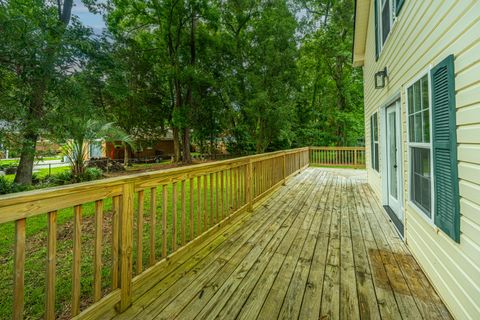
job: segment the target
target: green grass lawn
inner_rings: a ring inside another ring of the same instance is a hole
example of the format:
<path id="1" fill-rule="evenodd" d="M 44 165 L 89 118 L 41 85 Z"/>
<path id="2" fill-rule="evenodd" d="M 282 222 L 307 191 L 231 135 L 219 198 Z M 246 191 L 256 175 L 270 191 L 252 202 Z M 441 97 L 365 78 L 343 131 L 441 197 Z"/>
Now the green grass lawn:
<path id="1" fill-rule="evenodd" d="M 0 160 L 0 166 L 7 164 L 9 165 L 14 164 L 18 164 L 19 160 L 17 159 L 2 159 L 4 160 Z M 42 161 L 59 160 L 59 161 L 63 158 L 56 156 L 58 157 L 53 156 L 51 157 L 44 157 L 40 159 L 35 159 L 35 163 L 41 163 Z"/>
<path id="2" fill-rule="evenodd" d="M 50 173 L 52 175 L 71 170 L 72 169 L 68 166 L 64 166 L 66 167 L 57 167 L 49 169 L 48 167 L 40 169 L 40 170 L 34 173 L 39 179 L 43 179 L 47 177 Z M 15 177 L 15 174 L 11 174 L 9 175 L 5 175 L 5 179 L 9 181 L 13 181 Z"/>
<path id="3" fill-rule="evenodd" d="M 146 164 L 140 163 L 132 164 L 131 166 L 127 166 L 126 169 L 128 171 L 136 171 L 146 169 L 154 168 L 162 165 L 169 164 L 172 162 L 169 160 L 163 160 L 157 163 L 144 163 Z"/>
<path id="4" fill-rule="evenodd" d="M 47 252 L 46 244 L 47 236 L 47 214 L 27 219 L 27 231 L 25 289 L 25 318 L 32 319 L 42 318 L 44 310 L 46 258 Z M 57 247 L 57 263 L 56 304 L 57 316 L 68 317 L 70 310 L 71 291 L 73 208 L 69 208 L 58 211 Z M 0 225 L 0 295 L 5 298 L 0 299 L 0 319 L 7 319 L 11 317 L 13 276 L 13 251 L 14 223 Z M 94 213 L 94 203 L 83 204 L 82 225 L 81 290 L 82 309 L 92 303 L 93 273 Z M 197 184 L 197 179 L 194 180 L 193 204 L 194 212 L 193 222 L 194 226 L 194 234 L 190 235 L 190 181 L 185 182 L 186 239 L 197 236 L 197 226 L 201 225 L 204 229 L 210 226 L 210 214 L 215 221 L 217 201 L 219 205 L 219 215 L 221 215 L 221 204 L 215 197 L 215 190 L 210 202 L 210 179 L 207 177 L 207 189 L 203 189 L 203 179 L 202 177 L 200 202 L 203 208 L 204 191 L 207 193 L 208 226 L 203 226 L 203 212 L 199 222 L 197 216 L 199 202 Z M 102 286 L 104 293 L 110 292 L 111 280 L 111 256 L 112 199 L 107 199 L 104 203 L 103 252 Z M 143 264 L 147 267 L 149 259 L 149 237 L 151 225 L 150 190 L 145 190 L 144 197 Z M 155 249 L 157 261 L 161 258 L 162 246 L 162 187 L 156 188 L 157 205 L 155 209 L 156 220 L 155 231 Z M 168 224 L 167 243 L 168 251 L 172 252 L 173 236 L 172 230 L 173 218 L 173 184 L 167 185 L 168 197 L 167 210 Z M 182 217 L 181 188 L 182 183 L 177 183 L 177 235 L 176 239 L 177 247 L 181 245 L 181 221 Z M 137 238 L 137 219 L 138 195 L 136 195 L 134 225 L 134 239 Z M 135 262 L 137 255 L 135 239 L 133 256 Z M 229 206 L 224 200 L 224 213 L 228 211 Z M 134 274 L 138 273 L 134 264 Z"/>

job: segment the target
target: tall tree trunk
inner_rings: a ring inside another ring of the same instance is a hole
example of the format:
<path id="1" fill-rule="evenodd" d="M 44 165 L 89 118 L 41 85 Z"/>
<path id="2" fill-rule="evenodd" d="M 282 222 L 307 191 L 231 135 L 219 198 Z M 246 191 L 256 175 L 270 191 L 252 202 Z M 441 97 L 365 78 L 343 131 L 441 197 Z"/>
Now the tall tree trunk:
<path id="1" fill-rule="evenodd" d="M 172 127 L 173 138 L 174 144 L 174 159 L 173 159 L 175 163 L 179 162 L 181 157 L 180 142 L 180 140 L 179 129 L 175 127 Z"/>
<path id="2" fill-rule="evenodd" d="M 43 117 L 44 107 L 44 97 L 46 90 L 46 79 L 43 83 L 41 80 L 34 83 L 34 89 L 28 110 L 28 116 L 25 120 L 26 127 L 24 130 L 21 154 L 20 155 L 20 160 L 14 181 L 14 183 L 31 185 L 32 181 L 33 167 L 36 150 L 36 144 L 39 137 L 38 128 L 34 123 Z"/>
<path id="3" fill-rule="evenodd" d="M 183 153 L 182 162 L 186 164 L 191 164 L 192 162 L 191 154 L 190 149 L 190 130 L 188 127 L 183 129 L 183 136 L 182 147 Z"/>
<path id="4" fill-rule="evenodd" d="M 180 81 L 177 74 L 176 78 L 174 82 L 175 90 L 175 99 L 174 108 L 173 112 L 174 118 L 172 122 L 172 130 L 174 142 L 174 162 L 177 163 L 181 161 L 181 139 L 180 135 L 181 129 L 175 118 L 181 110 L 182 102 L 182 97 Z"/>
<path id="5" fill-rule="evenodd" d="M 186 123 L 183 129 L 183 163 L 188 164 L 192 163 L 191 155 L 190 150 L 190 129 L 188 123 L 189 123 L 188 119 L 184 119 Z M 191 55 L 190 66 L 194 67 L 196 60 L 196 41 L 195 37 L 196 29 L 196 15 L 194 9 L 192 9 L 191 21 L 190 38 L 190 57 Z M 189 79 L 186 102 L 188 107 L 191 111 L 193 108 L 193 79 Z M 187 118 L 190 113 L 185 112 L 184 114 Z"/>
<path id="6" fill-rule="evenodd" d="M 123 142 L 124 152 L 124 166 L 127 166 L 129 161 L 128 147 L 127 143 Z"/>
<path id="7" fill-rule="evenodd" d="M 25 134 L 24 139 L 22 146 L 21 156 L 15 177 L 14 182 L 20 184 L 25 184 L 30 185 L 32 182 L 32 177 L 34 162 L 35 152 L 38 135 L 34 132 Z"/>
<path id="8" fill-rule="evenodd" d="M 45 71 L 40 70 L 41 76 L 34 82 L 34 87 L 29 108 L 29 117 L 24 121 L 27 127 L 23 142 L 19 165 L 17 171 L 14 182 L 21 184 L 32 184 L 33 167 L 35 154 L 36 142 L 39 137 L 38 128 L 35 128 L 34 122 L 42 120 L 44 116 L 44 98 L 47 91 L 48 85 L 51 79 L 51 72 L 55 67 L 54 63 L 56 55 L 59 49 L 59 44 L 63 36 L 64 32 L 70 21 L 71 17 L 71 12 L 73 5 L 73 0 L 65 0 L 62 8 L 60 0 L 57 2 L 58 16 L 59 22 L 63 24 L 63 29 L 61 33 L 52 34 L 48 35 L 53 39 L 47 46 L 45 50 L 45 63 L 38 67 Z"/>

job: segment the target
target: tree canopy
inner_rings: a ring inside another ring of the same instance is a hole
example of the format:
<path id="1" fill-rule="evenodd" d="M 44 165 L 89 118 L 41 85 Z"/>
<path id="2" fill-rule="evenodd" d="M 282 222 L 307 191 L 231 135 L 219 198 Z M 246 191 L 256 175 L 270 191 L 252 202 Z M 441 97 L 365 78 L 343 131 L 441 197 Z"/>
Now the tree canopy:
<path id="1" fill-rule="evenodd" d="M 353 0 L 100 0 L 83 0 L 86 6 L 104 17 L 107 29 L 101 34 L 96 34 L 72 13 L 73 1 L 0 0 L 0 138 L 0 142 L 18 148 L 21 158 L 17 182 L 30 184 L 36 140 L 42 135 L 58 140 L 67 139 L 66 135 L 75 133 L 75 121 L 103 120 L 116 125 L 132 138 L 159 137 L 171 130 L 175 144 L 174 160 L 189 163 L 191 146 L 195 145 L 201 152 L 214 152 L 222 141 L 231 153 L 238 154 L 269 151 L 309 145 L 355 145 L 363 142 L 363 100 L 361 71 L 352 67 L 351 51 L 353 32 Z"/>

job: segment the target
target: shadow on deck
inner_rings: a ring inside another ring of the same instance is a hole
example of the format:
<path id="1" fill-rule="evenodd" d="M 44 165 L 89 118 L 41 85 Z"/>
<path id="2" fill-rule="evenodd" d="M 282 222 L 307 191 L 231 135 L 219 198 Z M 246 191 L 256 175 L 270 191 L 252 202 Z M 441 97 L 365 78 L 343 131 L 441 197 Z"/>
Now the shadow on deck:
<path id="1" fill-rule="evenodd" d="M 237 319 L 359 319 L 451 319 L 449 313 L 401 239 L 366 183 L 365 171 L 353 170 L 308 168 L 275 192 L 251 213 L 245 213 L 201 244 L 182 253 L 176 262 L 166 266 L 157 285 L 136 300 L 133 305 L 115 319 Z"/>

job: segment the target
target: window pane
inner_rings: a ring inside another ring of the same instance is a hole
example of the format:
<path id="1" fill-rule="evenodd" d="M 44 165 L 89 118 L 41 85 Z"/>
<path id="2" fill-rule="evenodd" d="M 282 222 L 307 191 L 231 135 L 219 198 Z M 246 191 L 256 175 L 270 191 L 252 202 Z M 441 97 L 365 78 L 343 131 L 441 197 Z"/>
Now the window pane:
<path id="1" fill-rule="evenodd" d="M 413 112 L 413 86 L 412 86 L 410 87 L 409 87 L 407 92 L 408 96 L 408 106 L 409 114 L 412 114 Z"/>
<path id="2" fill-rule="evenodd" d="M 414 124 L 414 116 L 412 115 L 410 116 L 409 117 L 409 141 L 411 142 L 415 142 Z"/>
<path id="3" fill-rule="evenodd" d="M 384 44 L 390 31 L 390 0 L 386 0 L 384 6 L 382 10 L 382 31 L 383 35 L 382 38 Z"/>
<path id="4" fill-rule="evenodd" d="M 428 80 L 427 76 L 426 76 L 421 79 L 422 95 L 422 104 L 421 108 L 424 109 L 430 108 L 429 107 L 429 99 L 428 84 Z"/>
<path id="5" fill-rule="evenodd" d="M 431 217 L 431 183 L 430 170 L 431 166 L 430 159 L 430 149 L 420 148 L 411 148 L 411 157 L 412 165 L 411 163 L 412 179 L 412 201 L 425 212 L 428 217 Z"/>
<path id="6" fill-rule="evenodd" d="M 374 167 L 378 172 L 379 170 L 379 149 L 378 151 L 379 146 L 378 143 L 375 143 L 375 167 Z"/>
<path id="7" fill-rule="evenodd" d="M 421 109 L 421 90 L 420 81 L 418 81 L 413 85 L 414 89 L 414 112 L 420 111 Z"/>
<path id="8" fill-rule="evenodd" d="M 414 116 L 414 134 L 415 138 L 414 142 L 422 142 L 422 113 L 416 113 Z"/>
<path id="9" fill-rule="evenodd" d="M 429 111 L 427 108 L 424 112 L 423 110 L 423 132 L 424 136 L 423 140 L 425 143 L 429 143 L 430 141 L 430 126 Z"/>
<path id="10" fill-rule="evenodd" d="M 428 179 L 421 179 L 423 180 L 422 183 L 422 206 L 429 214 L 431 211 L 431 191 L 430 180 Z M 432 215 L 428 214 L 429 217 L 432 217 L 430 216 Z"/>

